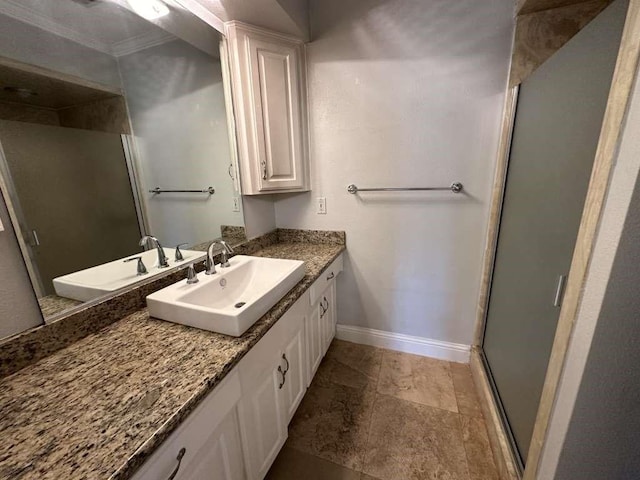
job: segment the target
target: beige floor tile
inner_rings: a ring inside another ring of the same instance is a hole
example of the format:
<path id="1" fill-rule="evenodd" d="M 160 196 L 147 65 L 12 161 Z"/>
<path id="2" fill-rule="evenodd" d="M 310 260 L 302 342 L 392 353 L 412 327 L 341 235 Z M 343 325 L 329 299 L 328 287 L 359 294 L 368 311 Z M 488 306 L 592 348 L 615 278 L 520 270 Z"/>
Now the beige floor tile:
<path id="1" fill-rule="evenodd" d="M 276 459 L 273 465 L 264 480 L 360 480 L 360 473 L 343 467 L 331 462 L 295 449 L 285 445 Z"/>
<path id="2" fill-rule="evenodd" d="M 449 362 L 393 351 L 385 350 L 382 359 L 382 365 L 377 390 L 379 394 L 390 395 L 402 399 L 455 412 L 458 412 L 457 404 Z"/>
<path id="3" fill-rule="evenodd" d="M 289 445 L 296 449 L 322 458 L 351 469 L 361 471 L 375 394 L 373 387 L 365 388 L 358 388 L 332 383 L 328 385 L 317 384 L 314 379 L 289 427 Z"/>
<path id="4" fill-rule="evenodd" d="M 381 367 L 383 350 L 378 348 L 338 340 L 334 340 L 331 345 L 314 378 L 314 383 L 326 385 L 330 382 L 358 388 L 369 386 L 374 388 L 377 383 Z"/>
<path id="5" fill-rule="evenodd" d="M 384 395 L 377 395 L 372 419 L 363 472 L 382 480 L 424 480 L 429 479 L 470 480 L 460 422 L 457 414 Z"/>
<path id="6" fill-rule="evenodd" d="M 450 365 L 455 392 L 457 401 L 458 409 L 461 414 L 477 417 L 482 417 L 482 412 L 477 395 L 477 393 L 469 365 L 457 363 L 451 363 Z"/>
<path id="7" fill-rule="evenodd" d="M 470 475 L 471 480 L 499 480 L 499 475 L 495 464 L 486 429 L 486 426 L 482 418 L 460 415 L 464 443 L 467 456 Z"/>

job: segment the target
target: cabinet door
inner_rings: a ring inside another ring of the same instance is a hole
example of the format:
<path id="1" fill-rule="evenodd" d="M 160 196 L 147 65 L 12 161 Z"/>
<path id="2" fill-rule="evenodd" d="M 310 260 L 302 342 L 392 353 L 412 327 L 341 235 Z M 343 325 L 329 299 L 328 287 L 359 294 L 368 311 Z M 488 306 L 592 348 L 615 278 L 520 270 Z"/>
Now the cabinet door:
<path id="1" fill-rule="evenodd" d="M 287 423 L 291 420 L 306 391 L 307 384 L 306 379 L 305 343 L 304 338 L 305 330 L 303 321 L 300 325 L 285 347 L 282 358 L 286 374 L 286 378 L 284 388 L 286 416 Z"/>
<path id="2" fill-rule="evenodd" d="M 322 349 L 323 355 L 327 351 L 335 335 L 335 324 L 336 320 L 335 301 L 335 296 L 334 292 L 335 288 L 335 280 L 325 291 L 321 296 L 320 301 L 320 310 L 322 334 Z"/>
<path id="3" fill-rule="evenodd" d="M 308 386 L 316 372 L 323 357 L 322 327 L 321 322 L 319 301 L 311 309 L 307 318 L 306 326 L 307 348 L 307 364 L 308 368 L 307 385 Z"/>
<path id="4" fill-rule="evenodd" d="M 303 41 L 239 22 L 232 21 L 225 24 L 228 41 L 231 77 L 234 84 L 233 95 L 236 116 L 242 189 L 242 193 L 248 195 L 309 190 L 308 141 L 305 59 Z"/>
<path id="5" fill-rule="evenodd" d="M 279 363 L 280 358 L 273 354 L 272 358 L 264 372 L 253 385 L 243 391 L 243 395 L 238 407 L 242 432 L 244 454 L 249 480 L 261 480 L 265 476 L 287 437 L 287 431 L 285 418 L 284 397 L 281 391 L 284 385 L 283 367 Z"/>
<path id="6" fill-rule="evenodd" d="M 257 156 L 260 191 L 283 189 L 300 188 L 304 187 L 303 138 L 301 114 L 300 69 L 299 49 L 294 46 L 249 38 L 249 49 L 251 56 L 251 73 L 253 96 L 255 100 L 255 118 L 257 130 Z"/>
<path id="7" fill-rule="evenodd" d="M 182 480 L 244 480 L 244 466 L 236 410 L 234 408 L 215 430 L 207 442 L 191 461 L 181 476 L 177 477 Z"/>

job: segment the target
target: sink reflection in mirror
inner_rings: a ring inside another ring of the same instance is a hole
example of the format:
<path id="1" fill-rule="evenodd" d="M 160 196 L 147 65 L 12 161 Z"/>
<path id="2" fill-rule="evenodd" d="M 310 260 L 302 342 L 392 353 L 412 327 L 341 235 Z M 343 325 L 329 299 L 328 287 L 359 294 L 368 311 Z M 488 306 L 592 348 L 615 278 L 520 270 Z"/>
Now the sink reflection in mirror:
<path id="1" fill-rule="evenodd" d="M 57 296 L 83 302 L 92 300 L 105 294 L 110 293 L 136 283 L 141 280 L 146 280 L 164 274 L 167 270 L 159 265 L 156 250 L 150 250 L 134 256 L 117 260 L 59 277 L 53 279 L 54 288 Z M 177 267 L 203 258 L 203 253 L 198 251 L 182 250 L 183 260 L 169 260 L 169 267 Z M 163 249 L 168 259 L 174 252 L 170 249 Z M 144 273 L 139 273 L 138 265 L 144 265 Z"/>
<path id="2" fill-rule="evenodd" d="M 237 181 L 237 164 L 232 150 L 226 105 L 230 97 L 220 58 L 220 34 L 190 13 L 169 4 L 162 18 L 147 20 L 135 13 L 126 2 L 79 2 L 72 0 L 20 0 L 0 0 L 0 185 L 12 219 L 27 268 L 46 320 L 83 301 L 91 300 L 157 274 L 151 267 L 148 275 L 136 275 L 137 262 L 125 263 L 121 260 L 142 254 L 146 258 L 155 254 L 137 246 L 142 236 L 154 234 L 167 250 L 170 261 L 176 245 L 186 243 L 185 252 L 220 236 L 223 226 L 243 226 Z"/>

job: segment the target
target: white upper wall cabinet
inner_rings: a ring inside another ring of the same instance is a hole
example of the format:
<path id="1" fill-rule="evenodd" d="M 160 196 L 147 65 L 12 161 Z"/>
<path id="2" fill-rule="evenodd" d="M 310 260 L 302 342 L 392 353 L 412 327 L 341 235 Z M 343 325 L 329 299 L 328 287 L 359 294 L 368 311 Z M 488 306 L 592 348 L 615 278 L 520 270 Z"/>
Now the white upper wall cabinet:
<path id="1" fill-rule="evenodd" d="M 250 195 L 284 192 L 297 192 L 309 190 L 308 140 L 305 51 L 303 42 L 294 38 L 238 22 L 227 22 L 225 26 L 229 49 L 229 57 L 239 152 L 240 175 L 243 194 Z"/>

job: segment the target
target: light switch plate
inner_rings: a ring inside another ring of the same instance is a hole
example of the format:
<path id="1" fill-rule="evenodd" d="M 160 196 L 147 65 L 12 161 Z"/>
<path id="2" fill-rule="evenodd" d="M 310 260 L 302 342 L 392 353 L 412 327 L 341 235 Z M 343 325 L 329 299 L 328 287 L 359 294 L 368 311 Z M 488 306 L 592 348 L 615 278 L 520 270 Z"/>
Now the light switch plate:
<path id="1" fill-rule="evenodd" d="M 317 214 L 325 214 L 327 213 L 326 202 L 326 197 L 317 197 Z"/>
<path id="2" fill-rule="evenodd" d="M 232 211 L 237 212 L 241 211 L 240 210 L 240 201 L 239 197 L 233 197 L 233 206 Z"/>

